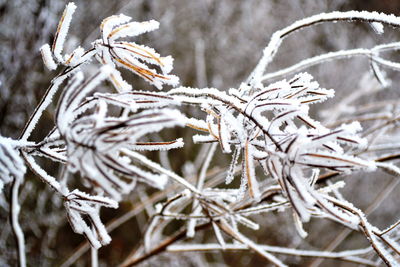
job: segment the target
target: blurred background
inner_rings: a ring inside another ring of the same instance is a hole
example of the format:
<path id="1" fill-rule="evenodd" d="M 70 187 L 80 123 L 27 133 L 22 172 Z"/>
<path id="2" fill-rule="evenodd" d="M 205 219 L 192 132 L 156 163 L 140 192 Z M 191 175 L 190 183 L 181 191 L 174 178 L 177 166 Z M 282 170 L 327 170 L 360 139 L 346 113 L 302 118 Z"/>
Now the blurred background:
<path id="1" fill-rule="evenodd" d="M 182 85 L 194 87 L 214 87 L 224 90 L 239 86 L 248 76 L 256 64 L 272 33 L 299 19 L 323 12 L 355 10 L 376 11 L 400 15 L 400 1 L 390 0 L 325 0 L 321 1 L 305 0 L 293 1 L 279 0 L 217 0 L 188 1 L 184 0 L 129 0 L 111 1 L 103 0 L 89 1 L 75 0 L 78 7 L 73 19 L 65 49 L 68 53 L 78 45 L 88 48 L 93 41 L 99 37 L 99 25 L 104 18 L 111 15 L 123 13 L 138 21 L 153 19 L 160 21 L 160 30 L 138 37 L 135 41 L 153 47 L 163 56 L 171 55 L 175 58 L 173 73 L 179 76 Z M 0 135 L 16 138 L 55 74 L 45 69 L 40 56 L 39 48 L 45 43 L 51 43 L 61 14 L 67 1 L 55 0 L 0 0 Z M 28 259 L 32 266 L 59 266 L 73 255 L 85 239 L 81 236 L 73 233 L 66 219 L 61 199 L 29 173 L 20 195 L 23 210 L 20 219 L 26 236 Z M 273 71 L 293 64 L 303 59 L 327 52 L 361 47 L 370 48 L 378 44 L 399 40 L 399 32 L 386 26 L 384 35 L 377 35 L 368 24 L 356 23 L 333 23 L 315 26 L 287 38 L 267 71 Z M 349 233 L 336 224 L 318 219 L 305 226 L 311 230 L 306 240 L 301 239 L 295 231 L 290 214 L 284 212 L 256 218 L 263 226 L 258 232 L 249 232 L 249 238 L 264 244 L 309 249 L 324 249 L 335 244 L 336 250 L 367 246 L 365 238 L 357 234 Z M 394 223 L 399 189 L 393 187 L 376 208 L 373 204 L 382 197 L 381 193 L 392 180 L 386 173 L 377 172 L 367 177 L 354 175 L 348 180 L 343 195 L 358 207 L 371 210 L 369 217 L 372 223 L 382 227 Z M 314 108 L 317 117 L 319 109 L 327 109 L 354 90 L 366 84 L 361 82 L 370 69 L 368 60 L 364 57 L 327 63 L 307 69 L 323 87 L 336 89 L 336 98 Z M 148 266 L 174 266 L 178 264 L 182 266 L 264 266 L 265 262 L 250 252 L 227 252 L 223 253 L 205 253 L 164 254 L 149 261 Z M 100 263 L 106 266 L 113 266 L 125 258 L 141 239 L 148 216 L 146 212 L 140 212 L 112 232 L 113 243 L 99 251 Z M 0 196 L 0 266 L 16 266 L 15 246 L 8 220 L 8 187 Z M 179 129 L 169 135 L 183 136 L 189 145 L 180 151 L 175 151 L 170 154 L 171 168 L 181 174 L 185 161 L 194 159 L 200 149 L 190 142 L 190 132 Z M 144 195 L 131 193 L 118 210 L 104 210 L 103 217 L 106 223 L 130 211 L 154 192 L 143 186 Z M 312 259 L 290 258 L 280 257 L 292 266 L 354 266 L 349 263 L 330 261 L 319 263 Z M 359 101 L 367 102 L 382 98 L 399 98 L 398 73 L 387 73 L 393 81 L 392 87 L 379 94 Z M 40 128 L 36 130 L 33 139 L 43 137 L 52 126 L 55 103 L 46 112 Z M 130 81 L 137 90 L 153 90 L 148 84 L 125 74 L 126 79 Z M 89 252 L 73 261 L 73 266 L 88 266 L 90 262 Z M 56 175 L 58 171 L 58 165 L 42 161 Z M 225 156 L 218 154 L 222 163 L 230 161 Z M 198 239 L 203 241 L 211 238 L 205 234 Z M 333 241 L 342 234 L 338 242 Z M 393 53 L 392 57 L 396 60 L 397 55 Z"/>

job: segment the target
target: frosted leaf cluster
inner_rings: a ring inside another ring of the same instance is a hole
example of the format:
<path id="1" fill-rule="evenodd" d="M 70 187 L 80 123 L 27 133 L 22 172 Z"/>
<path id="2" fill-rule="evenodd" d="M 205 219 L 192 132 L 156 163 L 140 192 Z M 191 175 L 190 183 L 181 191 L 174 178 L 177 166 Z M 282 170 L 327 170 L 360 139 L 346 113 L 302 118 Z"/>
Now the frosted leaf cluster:
<path id="1" fill-rule="evenodd" d="M 101 38 L 93 42 L 93 48 L 86 51 L 80 46 L 75 49 L 71 54 L 61 54 L 73 15 L 76 9 L 76 5 L 72 2 L 67 5 L 61 18 L 51 47 L 47 44 L 43 45 L 40 49 L 45 66 L 50 70 L 55 70 L 59 64 L 72 68 L 76 68 L 85 63 L 89 62 L 95 56 L 101 64 L 115 67 L 122 67 L 141 77 L 145 80 L 160 90 L 164 84 L 175 86 L 179 84 L 179 78 L 169 73 L 173 68 L 173 58 L 170 56 L 162 57 L 152 48 L 132 42 L 119 40 L 125 37 L 134 37 L 138 35 L 158 29 L 159 23 L 154 20 L 142 22 L 130 22 L 131 18 L 123 14 L 111 16 L 103 20 L 100 27 L 101 33 Z M 132 86 L 123 79 L 119 71 L 116 69 L 110 75 L 110 79 L 117 91 L 122 92 L 131 90 Z"/>
<path id="2" fill-rule="evenodd" d="M 315 189 L 318 174 L 324 170 L 343 172 L 350 172 L 356 170 L 372 171 L 376 168 L 374 162 L 355 157 L 345 151 L 365 147 L 367 141 L 357 136 L 357 132 L 361 130 L 359 123 L 345 124 L 333 130 L 329 129 L 309 116 L 309 104 L 322 102 L 334 95 L 334 91 L 321 88 L 308 73 L 301 73 L 289 80 L 283 80 L 264 87 L 251 87 L 243 84 L 240 89 L 230 89 L 228 93 L 222 92 L 214 88 L 197 89 L 191 88 L 174 88 L 167 94 L 184 103 L 199 105 L 207 115 L 205 120 L 191 118 L 186 125 L 207 134 L 194 135 L 193 140 L 197 143 L 217 142 L 224 153 L 232 153 L 232 161 L 226 177 L 226 185 L 233 181 L 240 154 L 242 159 L 240 188 L 233 191 L 202 191 L 208 198 L 208 202 L 194 196 L 200 208 L 194 209 L 191 216 L 197 216 L 224 218 L 224 227 L 232 230 L 232 236 L 240 236 L 236 224 L 244 224 L 255 230 L 258 225 L 243 217 L 234 217 L 235 212 L 225 207 L 233 207 L 248 196 L 256 203 L 261 201 L 264 194 L 271 189 L 259 185 L 265 183 L 256 172 L 256 167 L 260 166 L 266 177 L 272 177 L 277 183 L 284 196 L 293 209 L 294 220 L 300 235 L 304 237 L 308 234 L 303 230 L 302 222 L 308 222 L 312 214 L 321 214 L 355 229 L 360 222 L 358 217 L 337 207 L 327 200 L 328 194 Z M 213 228 L 217 239 L 223 249 L 226 243 L 219 232 L 222 226 L 212 221 Z M 262 212 L 271 208 L 261 206 L 257 209 L 253 209 L 255 213 Z M 158 213 L 164 217 L 168 209 Z M 193 237 L 193 231 L 187 234 Z M 192 222 L 188 226 L 195 227 Z M 212 204 L 218 206 L 208 207 Z M 194 219 L 189 220 L 196 223 Z"/>
<path id="3" fill-rule="evenodd" d="M 282 174 L 288 169 L 298 174 L 302 173 L 304 169 L 323 168 L 341 171 L 360 168 L 374 169 L 373 163 L 347 156 L 341 144 L 349 145 L 353 147 L 365 145 L 365 141 L 355 135 L 360 124 L 344 125 L 337 129 L 331 130 L 323 126 L 309 116 L 309 105 L 323 101 L 334 95 L 333 90 L 322 89 L 307 72 L 297 75 L 289 81 L 284 80 L 262 88 L 250 88 L 243 84 L 240 90 L 230 89 L 229 93 L 222 92 L 215 89 L 202 89 L 182 88 L 172 89 L 168 94 L 184 102 L 199 103 L 207 114 L 206 120 L 190 119 L 189 126 L 209 134 L 197 135 L 193 138 L 196 143 L 218 142 L 223 152 L 230 153 L 235 150 L 232 162 L 232 166 L 236 164 L 239 153 L 242 153 L 242 172 L 241 193 L 247 186 L 250 196 L 258 201 L 261 195 L 254 169 L 259 163 L 266 172 L 282 183 L 279 177 L 286 176 Z M 285 188 L 297 187 L 295 182 L 291 181 Z M 233 174 L 228 172 L 227 183 L 231 183 Z M 299 178 L 301 185 L 307 180 Z"/>
<path id="4" fill-rule="evenodd" d="M 77 7 L 73 2 L 69 2 L 66 6 L 56 31 L 52 46 L 48 44 L 43 45 L 40 49 L 42 56 L 43 61 L 46 67 L 50 70 L 54 70 L 60 65 L 71 67 L 76 67 L 89 60 L 93 53 L 90 51 L 85 51 L 82 47 L 78 47 L 70 54 L 65 54 L 63 57 L 62 53 L 73 15 L 75 12 Z"/>
<path id="5" fill-rule="evenodd" d="M 173 67 L 173 58 L 170 56 L 162 57 L 153 49 L 143 45 L 139 45 L 133 42 L 122 41 L 118 39 L 126 37 L 133 37 L 159 28 L 159 23 L 153 20 L 144 22 L 129 22 L 131 18 L 122 14 L 109 17 L 102 21 L 101 28 L 102 39 L 97 40 L 93 43 L 96 51 L 96 56 L 100 63 L 126 68 L 161 90 L 164 84 L 176 86 L 179 81 L 177 76 L 169 74 Z M 111 80 L 115 86 L 120 91 L 126 91 L 132 88 L 127 82 L 123 80 L 119 72 L 117 73 L 111 76 Z M 156 67 L 161 71 L 158 71 L 150 66 Z"/>
<path id="6" fill-rule="evenodd" d="M 84 234 L 94 248 L 98 248 L 103 245 L 107 245 L 111 240 L 111 238 L 107 232 L 104 225 L 101 221 L 99 215 L 99 211 L 100 207 L 117 208 L 119 204 L 115 201 L 101 196 L 92 196 L 75 189 L 66 196 L 65 201 L 65 205 L 69 222 L 76 233 Z M 85 216 L 90 223 L 89 225 L 85 222 Z"/>
<path id="7" fill-rule="evenodd" d="M 138 179 L 162 190 L 167 183 L 167 177 L 142 170 L 134 165 L 131 159 L 122 153 L 122 149 L 135 150 L 166 150 L 183 146 L 182 139 L 166 142 L 141 142 L 140 139 L 144 136 L 167 128 L 184 125 L 185 118 L 178 110 L 164 109 L 156 109 L 154 101 L 151 110 L 144 110 L 130 115 L 127 108 L 127 115 L 116 117 L 108 114 L 109 105 L 127 103 L 128 99 L 117 101 L 119 94 L 99 94 L 95 97 L 86 99 L 87 94 L 92 92 L 97 84 L 106 78 L 110 78 L 110 73 L 115 70 L 105 65 L 95 76 L 84 83 L 81 72 L 75 75 L 61 97 L 59 107 L 56 114 L 58 128 L 66 143 L 68 162 L 68 169 L 72 172 L 78 172 L 95 187 L 100 187 L 109 196 L 116 200 L 120 200 L 122 195 L 130 192 L 134 187 Z M 140 104 L 141 100 L 146 102 L 146 95 L 141 95 L 138 91 L 136 98 L 131 98 L 127 107 L 135 111 L 139 108 L 144 108 Z M 155 99 L 150 93 L 148 99 Z M 166 105 L 161 101 L 159 107 Z M 136 92 L 131 92 L 130 96 L 134 96 Z M 160 96 L 158 100 L 164 100 Z"/>
<path id="8" fill-rule="evenodd" d="M 167 108 L 171 105 L 180 105 L 173 98 L 164 94 L 155 94 L 143 91 L 132 91 L 132 86 L 124 80 L 117 68 L 124 67 L 159 89 L 165 84 L 176 86 L 179 80 L 177 76 L 170 74 L 173 67 L 173 60 L 172 56 L 162 57 L 152 48 L 132 42 L 120 40 L 126 37 L 133 37 L 157 29 L 159 25 L 158 21 L 138 22 L 130 22 L 131 18 L 122 14 L 105 18 L 100 26 L 102 37 L 92 43 L 92 47 L 85 51 L 82 47 L 78 47 L 70 54 L 61 55 L 76 6 L 74 3 L 68 3 L 65 9 L 59 23 L 52 46 L 45 44 L 40 48 L 45 66 L 50 70 L 55 70 L 60 64 L 66 67 L 53 81 L 46 95 L 45 100 L 32 117 L 21 139 L 27 140 L 45 109 L 51 102 L 52 98 L 66 79 L 72 76 L 61 94 L 55 116 L 56 126 L 49 134 L 32 155 L 44 157 L 67 165 L 67 171 L 64 175 L 62 183 L 50 175 L 36 163 L 32 156 L 27 156 L 29 164 L 51 187 L 64 196 L 69 219 L 74 231 L 85 235 L 93 246 L 97 248 L 108 243 L 110 238 L 99 218 L 100 206 L 116 208 L 110 201 L 120 201 L 124 195 L 132 191 L 138 180 L 159 189 L 165 188 L 169 178 L 164 174 L 159 174 L 143 169 L 128 153 L 132 151 L 143 151 L 166 150 L 183 147 L 182 137 L 171 141 L 149 142 L 147 136 L 163 129 L 185 125 L 186 118 L 179 111 Z M 71 193 L 68 187 L 68 172 L 80 174 L 86 186 L 97 195 L 90 195 L 76 190 Z M 97 72 L 85 81 L 82 66 L 91 62 L 94 56 L 102 66 Z M 117 93 L 100 93 L 95 91 L 104 80 L 110 81 Z M 99 203 L 95 204 L 90 200 L 101 196 L 97 194 L 105 195 Z M 114 113 L 117 108 L 122 108 L 121 114 Z M 89 224 L 83 217 L 90 217 Z"/>

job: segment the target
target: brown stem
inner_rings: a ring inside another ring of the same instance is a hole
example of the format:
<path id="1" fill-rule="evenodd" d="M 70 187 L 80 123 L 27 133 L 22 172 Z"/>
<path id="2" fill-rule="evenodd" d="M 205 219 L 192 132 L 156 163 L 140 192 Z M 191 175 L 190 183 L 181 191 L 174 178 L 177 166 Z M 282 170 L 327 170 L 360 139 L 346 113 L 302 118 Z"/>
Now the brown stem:
<path id="1" fill-rule="evenodd" d="M 139 257 L 138 258 L 128 259 L 120 265 L 120 267 L 124 267 L 133 266 L 138 264 L 150 258 L 151 257 L 163 252 L 166 251 L 167 247 L 172 244 L 178 241 L 183 240 L 186 238 L 186 228 L 184 227 L 175 234 L 173 236 L 169 237 L 163 241 L 156 247 L 147 253 L 146 253 Z M 211 222 L 210 222 L 196 226 L 195 230 L 202 230 L 207 228 L 211 226 Z"/>

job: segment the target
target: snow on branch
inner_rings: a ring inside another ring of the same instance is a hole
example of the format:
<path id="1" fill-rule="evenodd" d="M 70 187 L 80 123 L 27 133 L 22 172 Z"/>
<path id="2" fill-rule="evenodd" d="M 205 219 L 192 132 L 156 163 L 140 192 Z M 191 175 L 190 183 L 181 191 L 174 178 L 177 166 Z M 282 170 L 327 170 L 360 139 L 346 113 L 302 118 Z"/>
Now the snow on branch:
<path id="1" fill-rule="evenodd" d="M 370 49 L 362 48 L 353 49 L 331 52 L 313 57 L 308 58 L 296 64 L 286 68 L 280 70 L 275 72 L 265 74 L 261 79 L 261 81 L 264 81 L 291 74 L 305 69 L 313 66 L 319 64 L 339 59 L 348 59 L 354 57 L 363 56 L 367 57 L 374 63 L 391 68 L 398 69 L 395 62 L 389 61 L 382 59 L 378 53 L 391 50 L 400 50 L 400 42 L 394 42 L 388 44 L 382 45 L 378 45 Z"/>
<path id="2" fill-rule="evenodd" d="M 265 71 L 270 62 L 272 61 L 282 42 L 288 35 L 306 27 L 312 26 L 316 24 L 324 22 L 350 21 L 360 21 L 370 23 L 377 23 L 386 24 L 393 27 L 400 27 L 400 18 L 393 15 L 388 15 L 383 13 L 363 11 L 354 11 L 340 12 L 336 11 L 329 13 L 323 13 L 300 20 L 281 30 L 275 32 L 272 36 L 268 45 L 263 51 L 262 57 L 248 79 L 247 83 L 254 86 L 258 86 Z"/>

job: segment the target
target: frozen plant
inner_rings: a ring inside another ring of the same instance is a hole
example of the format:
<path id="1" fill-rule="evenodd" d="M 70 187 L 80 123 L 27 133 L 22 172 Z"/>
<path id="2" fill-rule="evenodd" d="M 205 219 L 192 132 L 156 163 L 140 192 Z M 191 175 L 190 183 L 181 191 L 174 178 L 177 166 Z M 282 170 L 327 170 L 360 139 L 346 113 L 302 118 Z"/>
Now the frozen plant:
<path id="1" fill-rule="evenodd" d="M 374 172 L 381 169 L 395 176 L 400 175 L 400 170 L 392 161 L 398 158 L 398 145 L 391 142 L 398 137 L 398 102 L 392 103 L 392 112 L 385 110 L 386 102 L 358 107 L 347 117 L 350 103 L 346 98 L 333 107 L 335 114 L 328 113 L 324 122 L 311 111 L 311 107 L 334 97 L 334 89 L 324 89 L 309 73 L 300 71 L 310 66 L 345 57 L 366 56 L 370 59 L 372 72 L 382 88 L 391 86 L 382 67 L 400 70 L 399 63 L 383 58 L 381 52 L 399 50 L 399 43 L 382 44 L 371 49 L 361 49 L 333 52 L 307 59 L 285 69 L 270 73 L 266 72 L 285 37 L 303 28 L 322 22 L 357 21 L 369 23 L 378 34 L 383 34 L 384 24 L 399 28 L 400 17 L 372 12 L 335 12 L 317 15 L 299 21 L 273 34 L 259 62 L 247 80 L 226 92 L 216 88 L 178 87 L 178 77 L 171 74 L 173 58 L 160 56 L 154 49 L 121 38 L 132 37 L 155 30 L 160 24 L 154 20 L 143 22 L 130 22 L 131 18 L 122 14 L 105 18 L 101 25 L 101 38 L 92 42 L 89 49 L 78 47 L 69 54 L 62 54 L 76 5 L 68 3 L 59 23 L 52 46 L 46 44 L 41 47 L 43 61 L 49 70 L 62 69 L 54 79 L 17 140 L 0 136 L 0 187 L 11 182 L 11 223 L 17 240 L 19 265 L 26 266 L 24 234 L 18 222 L 19 209 L 18 194 L 27 167 L 61 197 L 73 232 L 84 235 L 90 244 L 92 265 L 98 265 L 98 249 L 112 242 L 111 232 L 131 217 L 143 211 L 150 216 L 141 241 L 127 258 L 121 260 L 121 266 L 133 266 L 164 252 L 251 250 L 276 266 L 286 266 L 284 255 L 334 259 L 371 266 L 381 265 L 398 266 L 400 257 L 398 221 L 382 231 L 367 220 L 367 214 L 346 199 L 339 191 L 346 186 L 344 179 L 357 173 Z M 362 234 L 369 243 L 369 247 L 336 252 L 294 249 L 257 243 L 243 226 L 255 232 L 267 226 L 269 220 L 260 220 L 259 214 L 273 216 L 285 210 L 301 238 L 306 239 L 312 228 L 307 231 L 304 226 L 316 218 L 330 220 Z M 167 156 L 156 162 L 148 151 L 157 151 L 162 155 L 173 149 L 177 151 L 192 142 L 202 146 L 194 162 L 187 160 L 181 173 L 171 167 Z M 57 103 L 54 126 L 41 141 L 30 141 L 32 134 L 47 107 L 53 102 Z M 115 220 L 107 226 L 101 221 L 101 207 L 117 209 L 120 202 L 136 199 L 132 204 L 138 210 Z M 138 90 L 122 77 L 121 66 L 160 90 L 166 85 L 177 87 L 165 91 Z M 182 136 L 164 142 L 164 130 L 179 127 L 200 132 L 184 143 Z M 37 161 L 37 157 L 44 157 L 60 165 L 61 174 L 57 178 Z M 68 267 L 89 246 L 85 244 L 63 264 Z M 229 156 L 230 164 L 226 166 L 215 157 L 217 149 Z M 170 234 L 166 228 L 177 220 L 184 221 L 183 227 Z M 352 92 L 347 99 L 356 99 L 366 93 L 362 89 Z M 158 190 L 135 190 L 138 181 Z M 185 107 L 190 106 L 204 115 L 192 117 Z M 207 229 L 211 229 L 214 237 L 199 239 L 204 236 Z M 279 77 L 279 82 L 266 82 Z M 205 240 L 202 244 L 191 240 Z"/>

